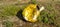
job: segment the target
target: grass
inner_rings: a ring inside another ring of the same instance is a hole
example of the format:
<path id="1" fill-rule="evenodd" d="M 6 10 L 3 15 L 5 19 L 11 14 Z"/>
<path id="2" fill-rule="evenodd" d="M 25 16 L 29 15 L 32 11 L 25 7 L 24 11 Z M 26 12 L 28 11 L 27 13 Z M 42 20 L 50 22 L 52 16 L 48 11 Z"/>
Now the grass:
<path id="1" fill-rule="evenodd" d="M 55 18 L 55 14 L 56 15 L 54 10 L 52 6 L 52 4 L 47 4 L 46 9 L 40 13 L 40 15 L 38 19 L 40 22 L 47 23 L 49 24 L 54 23 Z"/>
<path id="2" fill-rule="evenodd" d="M 38 2 L 35 0 L 31 0 L 32 3 L 36 4 Z"/>
<path id="3" fill-rule="evenodd" d="M 6 26 L 4 27 L 13 27 L 13 23 L 9 21 L 6 21 L 2 24 Z"/>
<path id="4" fill-rule="evenodd" d="M 11 15 L 16 15 L 17 13 L 20 9 L 18 6 L 14 5 L 6 5 L 8 6 L 3 6 L 2 8 L 3 10 L 1 14 L 4 15 L 8 16 Z"/>
<path id="5" fill-rule="evenodd" d="M 55 18 L 57 15 L 56 15 L 55 11 L 52 5 L 52 3 L 49 3 L 46 5 L 46 7 L 45 7 L 46 9 L 40 13 L 40 16 L 38 17 L 38 20 L 40 22 L 51 24 L 54 25 L 56 23 L 56 19 Z M 24 5 L 24 6 L 20 7 L 16 5 L 6 5 L 6 6 L 0 6 L 1 9 L 0 10 L 2 10 L 2 11 L 0 11 L 0 16 L 4 16 L 4 18 L 6 18 L 7 19 L 8 17 L 5 16 L 13 16 L 17 14 L 17 13 L 20 9 L 24 9 L 26 5 Z M 4 22 L 4 25 L 6 25 L 6 27 L 13 27 L 13 23 L 9 21 L 6 21 Z M 33 0 L 32 2 L 34 2 L 35 3 L 37 1 Z M 57 26 L 59 26 L 60 27 L 60 24 L 59 25 L 57 24 Z M 60 3 L 60 2 L 59 3 Z M 57 17 L 58 18 L 58 17 Z M 55 22 L 54 22 L 55 21 Z M 58 23 L 58 22 L 57 22 Z"/>

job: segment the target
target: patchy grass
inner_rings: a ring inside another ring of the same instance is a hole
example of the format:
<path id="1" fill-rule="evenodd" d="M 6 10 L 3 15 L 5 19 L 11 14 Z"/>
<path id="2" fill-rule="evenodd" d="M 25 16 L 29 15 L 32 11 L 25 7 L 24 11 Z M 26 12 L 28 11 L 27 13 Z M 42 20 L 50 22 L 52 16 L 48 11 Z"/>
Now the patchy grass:
<path id="1" fill-rule="evenodd" d="M 8 16 L 11 15 L 16 15 L 16 14 L 20 9 L 18 6 L 14 5 L 9 5 L 1 7 L 3 10 L 1 14 L 4 15 Z"/>
<path id="2" fill-rule="evenodd" d="M 9 5 L 11 6 L 6 6 L 5 5 L 3 14 L 6 15 L 17 15 L 15 14 L 19 11 L 17 10 L 20 10 L 20 8 L 14 5 Z"/>
<path id="3" fill-rule="evenodd" d="M 52 6 L 52 3 L 47 3 L 47 5 L 45 6 L 45 10 L 44 10 L 40 13 L 40 16 L 38 17 L 38 20 L 39 22 L 43 22 L 45 24 L 45 23 L 51 24 L 57 26 L 57 27 L 60 27 L 60 22 L 59 21 L 60 21 L 60 16 L 58 16 L 60 14 L 56 15 L 56 11 L 57 13 L 60 13 L 60 12 L 58 12 L 58 11 L 60 8 L 58 9 L 59 5 L 58 6 Z M 0 6 L 0 16 L 3 20 L 7 20 L 9 17 L 6 16 L 13 16 L 17 14 L 17 13 L 20 9 L 24 9 L 25 8 L 26 4 L 23 4 L 23 6 L 19 6 L 19 5 L 6 5 L 6 6 Z M 13 23 L 9 21 L 6 21 L 3 23 L 6 27 L 13 27 Z M 33 0 L 32 2 L 34 2 L 35 3 L 37 1 Z M 57 4 L 60 4 L 60 2 L 57 3 Z M 40 23 L 36 24 L 39 25 Z M 41 3 L 45 5 L 44 3 Z M 27 23 L 28 26 L 29 24 Z M 18 4 L 20 4 L 19 2 Z M 55 8 L 57 8 L 56 10 Z M 52 7 L 55 7 L 55 8 Z M 55 3 L 54 4 L 55 5 Z M 3 10 L 1 11 L 1 10 Z M 1 16 L 2 16 L 2 17 Z M 56 16 L 57 16 L 57 17 Z M 19 22 L 19 21 L 18 21 Z M 26 25 L 26 24 L 25 25 Z M 33 25 L 32 26 L 33 26 Z"/>
<path id="4" fill-rule="evenodd" d="M 54 23 L 56 13 L 55 12 L 52 6 L 52 4 L 47 4 L 45 8 L 47 8 L 45 10 L 41 12 L 39 18 L 37 19 L 41 22 L 50 24 Z"/>
<path id="5" fill-rule="evenodd" d="M 32 3 L 36 4 L 38 2 L 35 0 L 31 0 Z"/>
<path id="6" fill-rule="evenodd" d="M 13 27 L 13 23 L 9 21 L 5 21 L 4 23 L 3 21 L 3 25 L 5 25 L 5 27 Z"/>

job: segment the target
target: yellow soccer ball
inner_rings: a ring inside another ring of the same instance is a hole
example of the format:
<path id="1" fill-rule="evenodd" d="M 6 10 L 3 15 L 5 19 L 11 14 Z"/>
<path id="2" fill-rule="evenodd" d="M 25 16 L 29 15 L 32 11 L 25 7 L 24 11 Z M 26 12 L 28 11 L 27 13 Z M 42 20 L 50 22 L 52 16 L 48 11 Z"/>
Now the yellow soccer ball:
<path id="1" fill-rule="evenodd" d="M 22 14 L 25 20 L 31 22 L 36 22 L 37 20 L 37 18 L 40 13 L 40 11 L 44 9 L 44 7 L 42 7 L 42 8 L 38 10 L 37 5 L 38 4 L 30 4 L 23 10 Z"/>

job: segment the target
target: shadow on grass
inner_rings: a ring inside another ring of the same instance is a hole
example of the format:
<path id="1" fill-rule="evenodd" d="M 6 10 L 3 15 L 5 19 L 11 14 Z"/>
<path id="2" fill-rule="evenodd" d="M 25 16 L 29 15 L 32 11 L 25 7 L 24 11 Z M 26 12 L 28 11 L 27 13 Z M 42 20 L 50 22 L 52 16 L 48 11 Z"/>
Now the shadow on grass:
<path id="1" fill-rule="evenodd" d="M 24 18 L 22 14 L 23 10 L 19 10 L 21 11 L 18 11 L 16 16 L 20 19 L 24 21 L 25 22 L 27 22 Z"/>

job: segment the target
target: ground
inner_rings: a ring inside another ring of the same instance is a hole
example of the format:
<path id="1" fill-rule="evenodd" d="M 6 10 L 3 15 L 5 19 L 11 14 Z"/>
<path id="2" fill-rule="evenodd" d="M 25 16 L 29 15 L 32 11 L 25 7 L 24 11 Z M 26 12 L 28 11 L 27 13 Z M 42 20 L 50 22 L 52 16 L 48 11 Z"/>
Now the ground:
<path id="1" fill-rule="evenodd" d="M 46 14 L 48 14 L 48 18 L 50 15 L 50 13 L 53 18 L 50 17 L 50 18 L 47 19 L 49 20 L 48 23 L 40 21 L 34 23 L 26 22 L 22 20 L 17 16 L 16 17 L 17 13 L 21 10 L 19 9 L 24 9 L 26 5 L 30 4 L 27 2 L 30 2 L 30 0 L 0 0 L 0 27 L 60 27 L 60 0 L 35 0 L 39 2 L 37 3 L 39 3 L 44 6 L 45 6 L 45 10 L 41 12 L 41 17 L 47 17 Z M 53 23 L 50 24 L 50 22 L 53 22 Z M 53 19 L 52 21 L 50 20 Z M 34 1 L 33 0 L 33 2 L 34 2 Z M 18 15 L 19 15 L 19 14 L 18 13 Z M 41 19 L 40 18 L 40 20 L 41 20 Z M 53 21 L 53 20 L 54 20 L 55 21 Z"/>

